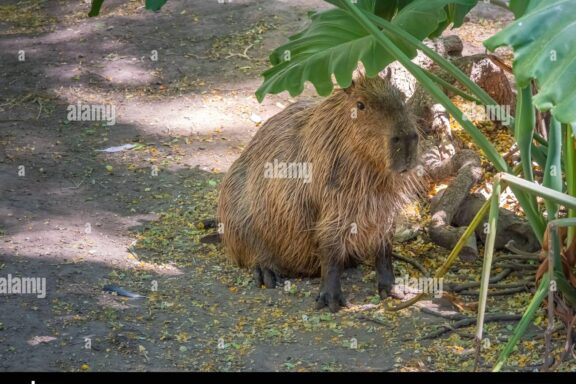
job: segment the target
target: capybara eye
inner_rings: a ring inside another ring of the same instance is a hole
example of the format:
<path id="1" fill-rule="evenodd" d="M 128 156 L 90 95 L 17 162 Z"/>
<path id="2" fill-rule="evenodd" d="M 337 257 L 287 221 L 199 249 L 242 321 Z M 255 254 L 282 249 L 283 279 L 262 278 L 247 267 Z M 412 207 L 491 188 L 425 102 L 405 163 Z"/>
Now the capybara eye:
<path id="1" fill-rule="evenodd" d="M 400 138 L 397 136 L 393 136 L 391 140 L 393 144 L 398 144 L 400 142 Z"/>
<path id="2" fill-rule="evenodd" d="M 364 110 L 365 108 L 365 106 L 363 102 L 359 101 L 357 103 L 357 108 L 360 110 Z"/>

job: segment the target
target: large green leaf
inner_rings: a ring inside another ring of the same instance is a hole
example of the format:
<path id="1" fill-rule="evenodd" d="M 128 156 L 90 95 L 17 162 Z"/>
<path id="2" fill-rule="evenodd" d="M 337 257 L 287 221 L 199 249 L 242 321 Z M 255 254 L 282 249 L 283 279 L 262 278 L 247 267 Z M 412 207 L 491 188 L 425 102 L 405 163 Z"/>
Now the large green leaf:
<path id="1" fill-rule="evenodd" d="M 450 4 L 445 7 L 448 17 L 443 23 L 439 24 L 437 30 L 432 33 L 429 37 L 436 37 L 440 36 L 445 29 L 452 23 L 453 28 L 457 28 L 461 26 L 464 22 L 465 17 L 470 11 L 477 3 L 477 0 L 470 4 Z"/>
<path id="2" fill-rule="evenodd" d="M 339 8 L 313 14 L 311 25 L 303 31 L 291 37 L 288 43 L 274 50 L 270 57 L 270 61 L 274 66 L 263 73 L 265 80 L 255 94 L 260 102 L 266 94 L 274 94 L 287 90 L 293 96 L 300 94 L 306 81 L 311 81 L 319 95 L 325 96 L 330 94 L 333 88 L 332 74 L 342 88 L 350 85 L 353 71 L 357 66 L 358 60 L 363 62 L 368 76 L 374 76 L 396 58 L 382 51 L 373 36 L 354 18 L 345 9 L 345 3 L 350 0 L 327 0 Z M 438 26 L 449 18 L 445 10 L 447 4 L 460 4 L 468 6 L 475 4 L 478 0 L 414 0 L 410 2 L 402 1 L 396 3 L 403 8 L 396 10 L 391 22 L 421 40 L 438 30 Z M 361 0 L 357 3 L 358 8 L 371 13 L 385 11 L 378 5 L 381 1 Z M 402 42 L 398 37 L 387 32 L 390 39 L 407 55 L 412 58 L 416 56 L 416 49 Z"/>
<path id="3" fill-rule="evenodd" d="M 547 0 L 536 3 L 532 0 L 523 16 L 512 23 L 503 30 L 484 42 L 485 46 L 491 50 L 504 45 L 509 45 L 514 49 L 515 55 L 513 67 L 517 82 L 520 87 L 526 87 L 532 79 L 536 79 L 539 87 L 539 92 L 534 98 L 534 105 L 541 110 L 550 110 L 556 119 L 563 123 L 576 124 L 576 62 L 574 54 L 576 47 L 576 0 Z"/>
<path id="4" fill-rule="evenodd" d="M 516 18 L 520 18 L 525 12 L 530 2 L 530 0 L 511 0 L 509 5 L 509 9 L 513 12 Z"/>

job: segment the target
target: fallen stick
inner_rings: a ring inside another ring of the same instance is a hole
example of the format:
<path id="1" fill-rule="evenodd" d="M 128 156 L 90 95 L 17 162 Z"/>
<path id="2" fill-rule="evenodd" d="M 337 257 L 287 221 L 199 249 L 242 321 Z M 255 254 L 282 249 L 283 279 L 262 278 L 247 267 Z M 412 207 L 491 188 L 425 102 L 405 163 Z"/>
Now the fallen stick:
<path id="1" fill-rule="evenodd" d="M 468 289 L 480 287 L 480 282 L 472 282 L 468 283 L 464 283 L 453 287 L 446 287 L 449 291 L 457 293 L 461 291 L 468 290 Z M 489 279 L 489 284 L 493 284 L 498 282 L 502 280 L 509 275 L 513 270 L 509 268 L 506 268 L 496 275 Z"/>
<path id="2" fill-rule="evenodd" d="M 439 329 L 423 337 L 419 340 L 428 340 L 436 338 L 442 335 L 456 330 L 457 329 L 465 327 L 476 324 L 477 318 L 466 317 L 460 320 L 459 320 L 451 326 L 449 325 L 444 325 Z M 510 321 L 516 321 L 521 319 L 522 315 L 496 314 L 487 314 L 484 319 L 485 323 L 489 322 Z"/>
<path id="3" fill-rule="evenodd" d="M 496 260 L 494 263 L 495 266 L 503 268 L 510 268 L 517 271 L 534 270 L 536 270 L 539 266 L 540 265 L 532 264 L 534 265 L 528 264 L 516 263 L 510 262 L 512 263 L 503 263 L 505 262 L 500 263 Z"/>
<path id="4" fill-rule="evenodd" d="M 539 261 L 540 257 L 536 255 L 526 255 L 508 254 L 510 255 L 505 255 L 497 256 L 494 261 L 505 260 L 528 260 Z"/>
<path id="5" fill-rule="evenodd" d="M 489 291 L 487 296 L 500 296 L 509 295 L 521 292 L 529 291 L 531 287 L 527 284 L 523 284 L 525 285 L 494 291 Z M 479 291 L 462 291 L 458 293 L 461 295 L 479 297 Z"/>
<path id="6" fill-rule="evenodd" d="M 417 269 L 422 273 L 424 277 L 429 277 L 430 275 L 428 271 L 421 264 L 414 260 L 394 253 L 391 255 L 396 259 L 402 261 L 411 265 Z"/>

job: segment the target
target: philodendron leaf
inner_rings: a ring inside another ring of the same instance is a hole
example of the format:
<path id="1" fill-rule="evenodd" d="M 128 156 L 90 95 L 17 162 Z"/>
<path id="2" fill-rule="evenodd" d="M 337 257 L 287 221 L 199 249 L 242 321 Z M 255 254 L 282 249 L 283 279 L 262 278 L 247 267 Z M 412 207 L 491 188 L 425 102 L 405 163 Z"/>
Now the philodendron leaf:
<path id="1" fill-rule="evenodd" d="M 334 74 L 339 85 L 345 87 L 350 85 L 353 71 L 357 66 L 358 61 L 364 62 L 367 74 L 373 76 L 393 59 L 382 51 L 373 37 L 366 32 L 358 22 L 342 9 L 334 9 L 316 14 L 312 17 L 312 23 L 308 29 L 292 37 L 292 41 L 276 49 L 269 58 L 274 67 L 264 72 L 265 81 L 256 93 L 257 97 L 261 101 L 266 93 L 279 93 L 287 89 L 292 96 L 300 94 L 306 81 L 312 81 L 319 95 L 325 96 L 330 94 L 333 88 L 331 75 Z"/>
<path id="2" fill-rule="evenodd" d="M 576 50 L 576 0 L 546 0 L 528 8 L 523 16 L 512 23 L 503 30 L 484 42 L 485 47 L 492 50 L 504 45 L 512 46 L 515 54 L 513 68 L 518 85 L 523 88 L 528 85 L 533 78 L 537 81 L 539 91 L 533 100 L 535 106 L 542 111 L 550 110 L 554 117 L 561 123 L 576 124 L 576 62 L 574 54 Z"/>
<path id="3" fill-rule="evenodd" d="M 547 0 L 510 0 L 509 8 L 514 14 L 517 19 L 521 17 L 528 11 L 536 6 L 541 2 Z"/>
<path id="4" fill-rule="evenodd" d="M 450 4 L 445 7 L 448 17 L 443 23 L 439 24 L 438 29 L 429 35 L 432 38 L 440 36 L 445 29 L 452 23 L 454 29 L 455 28 L 460 27 L 464 22 L 465 17 L 476 4 L 477 4 L 478 0 L 477 0 L 467 4 Z"/>
<path id="5" fill-rule="evenodd" d="M 303 90 L 305 81 L 310 81 L 315 87 L 318 94 L 322 96 L 328 96 L 333 89 L 332 74 L 341 87 L 347 87 L 351 84 L 352 74 L 359 61 L 363 62 L 367 76 L 372 77 L 396 59 L 384 52 L 373 36 L 368 33 L 365 27 L 344 9 L 340 9 L 347 0 L 327 0 L 339 8 L 316 13 L 312 17 L 311 25 L 303 31 L 290 37 L 290 41 L 273 51 L 270 57 L 273 67 L 263 73 L 265 80 L 255 94 L 260 102 L 266 94 L 275 94 L 286 90 L 293 96 L 300 94 Z M 421 40 L 438 30 L 439 25 L 449 19 L 444 8 L 449 4 L 474 5 L 478 0 L 414 0 L 410 2 L 400 1 L 402 8 L 397 11 L 391 21 L 411 34 Z M 372 13 L 381 9 L 372 0 L 359 0 L 358 5 L 363 11 Z M 416 50 L 400 42 L 399 37 L 388 35 L 408 57 L 415 57 Z"/>
<path id="6" fill-rule="evenodd" d="M 146 0 L 145 3 L 145 8 L 152 11 L 159 11 L 162 7 L 167 1 L 168 0 Z"/>

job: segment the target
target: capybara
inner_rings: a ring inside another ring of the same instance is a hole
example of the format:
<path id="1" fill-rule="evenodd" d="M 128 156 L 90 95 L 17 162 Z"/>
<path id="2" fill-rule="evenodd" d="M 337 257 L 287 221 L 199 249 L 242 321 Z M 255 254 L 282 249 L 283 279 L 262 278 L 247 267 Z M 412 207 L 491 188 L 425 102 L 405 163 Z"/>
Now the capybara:
<path id="1" fill-rule="evenodd" d="M 332 313 L 347 305 L 341 289 L 340 277 L 343 270 L 364 261 L 375 262 L 379 294 L 384 298 L 391 291 L 394 278 L 391 257 L 391 240 L 394 229 L 394 220 L 404 205 L 414 198 L 420 183 L 415 171 L 417 165 L 419 136 L 416 125 L 405 104 L 403 94 L 391 84 L 388 77 L 369 78 L 357 72 L 351 86 L 345 89 L 338 89 L 329 97 L 319 102 L 297 102 L 271 118 L 260 128 L 241 155 L 232 165 L 222 182 L 218 207 L 219 228 L 227 257 L 239 265 L 253 270 L 258 284 L 273 289 L 280 277 L 321 276 L 321 288 L 316 300 L 316 309 L 328 306 Z"/>

